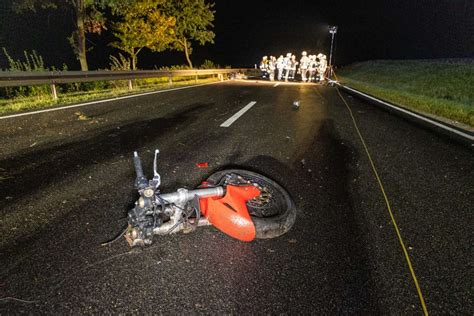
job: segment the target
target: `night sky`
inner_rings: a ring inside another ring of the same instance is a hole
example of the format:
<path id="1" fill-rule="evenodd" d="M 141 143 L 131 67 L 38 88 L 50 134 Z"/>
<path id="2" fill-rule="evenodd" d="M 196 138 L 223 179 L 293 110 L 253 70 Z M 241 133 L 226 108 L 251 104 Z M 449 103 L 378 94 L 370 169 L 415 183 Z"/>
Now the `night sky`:
<path id="1" fill-rule="evenodd" d="M 264 55 L 278 55 L 292 52 L 298 55 L 304 50 L 329 54 L 330 37 L 327 31 L 327 25 L 338 25 L 335 59 L 338 66 L 358 61 L 374 59 L 401 59 L 474 57 L 474 0 L 384 0 L 349 1 L 345 0 L 279 1 L 217 0 L 215 7 L 216 12 L 215 29 L 216 37 L 214 45 L 195 46 L 192 58 L 197 66 L 205 59 L 210 59 L 222 66 L 251 67 Z M 67 12 L 41 12 L 37 14 L 29 13 L 20 17 L 9 10 L 11 0 L 0 0 L 0 47 L 5 46 L 15 58 L 25 49 L 36 49 L 44 58 L 47 64 L 59 66 L 66 62 L 70 70 L 79 68 L 66 38 L 72 30 L 72 15 Z M 108 33 L 97 36 L 89 36 L 90 45 L 94 46 L 88 56 L 91 69 L 108 67 L 108 56 L 117 52 L 106 44 L 113 39 Z M 186 63 L 182 52 L 172 52 L 156 54 L 145 52 L 139 56 L 139 68 L 151 69 L 156 66 Z M 5 68 L 5 60 L 2 55 L 0 66 Z"/>

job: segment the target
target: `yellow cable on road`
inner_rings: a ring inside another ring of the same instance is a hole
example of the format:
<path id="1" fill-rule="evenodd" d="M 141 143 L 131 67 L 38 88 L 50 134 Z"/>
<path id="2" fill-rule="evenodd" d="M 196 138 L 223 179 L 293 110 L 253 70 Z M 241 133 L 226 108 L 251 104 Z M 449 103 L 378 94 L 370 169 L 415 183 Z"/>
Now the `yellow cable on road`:
<path id="1" fill-rule="evenodd" d="M 345 104 L 349 112 L 357 132 L 364 148 L 373 171 L 383 196 L 391 219 L 397 236 L 402 249 L 410 272 L 414 282 L 423 311 L 424 315 L 428 315 L 428 312 L 424 298 L 410 258 L 406 248 L 399 229 L 392 211 L 392 209 L 383 185 L 365 141 L 359 129 L 356 121 L 352 111 L 349 105 L 343 97 L 338 88 L 336 87 L 337 92 Z"/>

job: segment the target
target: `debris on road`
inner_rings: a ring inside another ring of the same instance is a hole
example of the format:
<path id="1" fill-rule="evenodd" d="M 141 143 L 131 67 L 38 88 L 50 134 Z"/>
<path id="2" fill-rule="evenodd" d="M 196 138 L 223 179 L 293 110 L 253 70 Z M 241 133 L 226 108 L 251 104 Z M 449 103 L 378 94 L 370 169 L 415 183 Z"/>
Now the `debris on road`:
<path id="1" fill-rule="evenodd" d="M 1 168 L 0 169 L 0 181 L 1 181 L 14 178 L 13 176 L 9 175 L 5 169 Z"/>
<path id="2" fill-rule="evenodd" d="M 90 120 L 90 117 L 89 117 L 83 113 L 78 111 L 78 112 L 73 113 L 77 116 L 78 121 L 79 120 Z"/>
<path id="3" fill-rule="evenodd" d="M 89 121 L 89 124 L 97 124 L 99 123 L 99 119 L 96 119 L 85 114 L 82 112 L 78 111 L 74 113 L 77 117 L 77 120 L 82 121 Z M 117 128 L 120 129 L 120 127 Z"/>
<path id="4" fill-rule="evenodd" d="M 196 166 L 199 168 L 208 168 L 209 166 L 208 162 L 202 162 L 200 163 L 196 163 Z"/>
<path id="5" fill-rule="evenodd" d="M 299 109 L 300 105 L 300 101 L 298 100 L 297 100 L 293 102 L 293 109 Z"/>

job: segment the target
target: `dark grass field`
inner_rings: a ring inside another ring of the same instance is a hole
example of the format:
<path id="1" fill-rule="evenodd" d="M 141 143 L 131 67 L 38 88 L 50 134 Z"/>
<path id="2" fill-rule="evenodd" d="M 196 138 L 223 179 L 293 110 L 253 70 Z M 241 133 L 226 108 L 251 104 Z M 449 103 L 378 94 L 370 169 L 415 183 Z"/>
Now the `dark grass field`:
<path id="1" fill-rule="evenodd" d="M 338 78 L 342 83 L 393 103 L 419 111 L 443 117 L 453 121 L 462 123 L 474 127 L 474 59 L 433 59 L 431 60 L 380 60 L 357 63 L 340 69 L 337 73 Z"/>

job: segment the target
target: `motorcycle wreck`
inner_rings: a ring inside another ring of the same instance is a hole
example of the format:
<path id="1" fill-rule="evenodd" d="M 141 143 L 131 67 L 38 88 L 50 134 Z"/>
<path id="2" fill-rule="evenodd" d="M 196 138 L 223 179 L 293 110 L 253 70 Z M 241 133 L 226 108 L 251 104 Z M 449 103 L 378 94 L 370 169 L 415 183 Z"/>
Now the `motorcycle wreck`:
<path id="1" fill-rule="evenodd" d="M 295 204 L 286 190 L 274 181 L 260 174 L 246 170 L 232 169 L 219 171 L 213 174 L 197 188 L 192 190 L 181 188 L 171 193 L 160 193 L 161 176 L 157 171 L 157 162 L 159 150 L 155 150 L 153 166 L 153 177 L 149 181 L 144 175 L 140 158 L 137 152 L 134 152 L 133 160 L 136 173 L 135 185 L 139 194 L 139 198 L 135 203 L 135 207 L 128 212 L 128 227 L 125 233 L 125 238 L 131 247 L 140 246 L 146 246 L 152 244 L 154 235 L 164 235 L 180 232 L 190 233 L 200 226 L 212 225 L 229 236 L 245 242 L 249 242 L 255 239 L 262 239 L 278 237 L 290 230 L 296 220 L 296 211 Z"/>

